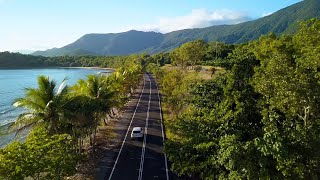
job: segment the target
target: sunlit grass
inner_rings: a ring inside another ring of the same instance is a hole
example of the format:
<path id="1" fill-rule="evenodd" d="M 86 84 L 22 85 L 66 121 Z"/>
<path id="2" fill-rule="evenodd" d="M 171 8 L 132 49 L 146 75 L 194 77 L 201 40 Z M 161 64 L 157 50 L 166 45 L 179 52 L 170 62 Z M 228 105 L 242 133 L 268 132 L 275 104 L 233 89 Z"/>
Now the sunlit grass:
<path id="1" fill-rule="evenodd" d="M 195 71 L 190 68 L 186 68 L 185 71 L 191 74 L 193 74 L 197 75 L 198 78 L 204 80 L 208 80 L 213 79 L 220 75 L 221 74 L 223 74 L 227 71 L 224 68 L 215 66 L 201 66 L 202 68 L 202 70 L 198 72 Z M 165 70 L 170 71 L 179 68 L 179 67 L 171 65 L 172 64 L 167 64 L 162 67 L 161 68 Z M 216 68 L 214 69 L 216 70 L 214 74 L 213 75 L 211 70 L 212 68 Z"/>

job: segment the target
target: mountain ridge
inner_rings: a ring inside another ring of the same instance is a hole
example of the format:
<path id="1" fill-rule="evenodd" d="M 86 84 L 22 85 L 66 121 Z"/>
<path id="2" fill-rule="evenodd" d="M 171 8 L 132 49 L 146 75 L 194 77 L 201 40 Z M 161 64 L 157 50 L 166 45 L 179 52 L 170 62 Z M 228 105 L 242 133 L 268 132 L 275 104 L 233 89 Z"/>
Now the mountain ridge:
<path id="1" fill-rule="evenodd" d="M 262 35 L 272 32 L 276 34 L 280 34 L 284 33 L 288 34 L 293 33 L 298 29 L 298 22 L 313 18 L 320 18 L 320 0 L 304 0 L 280 10 L 270 15 L 254 20 L 232 25 L 221 25 L 201 28 L 178 30 L 164 34 L 156 32 L 146 32 L 134 30 L 118 33 L 98 34 L 94 33 L 85 35 L 74 42 L 61 48 L 50 49 L 45 51 L 38 51 L 33 53 L 33 55 L 53 56 L 68 55 L 125 55 L 146 52 L 152 54 L 160 52 L 169 51 L 187 42 L 198 39 L 202 39 L 206 41 L 219 41 L 231 44 L 237 44 L 257 39 Z"/>

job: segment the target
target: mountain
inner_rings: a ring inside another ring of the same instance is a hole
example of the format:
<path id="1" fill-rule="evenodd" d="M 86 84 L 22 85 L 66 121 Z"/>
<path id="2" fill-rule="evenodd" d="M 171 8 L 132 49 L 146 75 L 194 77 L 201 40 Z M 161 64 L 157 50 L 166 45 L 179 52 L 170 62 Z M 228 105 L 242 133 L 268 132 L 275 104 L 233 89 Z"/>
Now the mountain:
<path id="1" fill-rule="evenodd" d="M 26 54 L 30 54 L 36 51 L 33 50 L 17 50 L 13 52 L 17 53 Z"/>
<path id="2" fill-rule="evenodd" d="M 43 51 L 37 51 L 31 54 L 37 56 L 39 56 L 38 55 L 50 57 L 55 56 L 62 56 L 66 55 L 71 56 L 76 56 L 93 55 L 99 55 L 90 51 L 78 48 L 76 49 L 72 49 L 67 47 L 68 45 L 62 48 L 54 48 Z"/>
<path id="3" fill-rule="evenodd" d="M 152 32 L 144 32 L 132 30 L 130 31 L 121 33 L 99 34 L 89 34 L 85 35 L 73 43 L 72 43 L 61 48 L 55 48 L 44 51 L 37 51 L 32 54 L 34 55 L 50 56 L 73 55 L 123 55 L 136 53 L 145 51 L 147 48 L 159 45 L 164 39 L 164 35 L 160 33 Z"/>
<path id="4" fill-rule="evenodd" d="M 32 54 L 35 55 L 51 56 L 68 55 L 125 55 L 135 53 L 147 52 L 151 54 L 164 51 L 168 51 L 186 42 L 198 39 L 203 39 L 206 41 L 219 41 L 231 44 L 235 44 L 254 40 L 260 37 L 261 35 L 273 32 L 277 34 L 288 33 L 286 34 L 294 33 L 298 28 L 298 22 L 310 19 L 315 17 L 320 18 L 320 0 L 305 0 L 278 11 L 268 16 L 255 20 L 234 25 L 225 25 L 213 26 L 204 28 L 179 30 L 165 34 L 153 32 L 130 31 L 121 33 L 99 34 L 89 34 L 85 35 L 73 43 L 72 43 L 61 48 L 56 48 L 43 51 L 38 51 Z"/>

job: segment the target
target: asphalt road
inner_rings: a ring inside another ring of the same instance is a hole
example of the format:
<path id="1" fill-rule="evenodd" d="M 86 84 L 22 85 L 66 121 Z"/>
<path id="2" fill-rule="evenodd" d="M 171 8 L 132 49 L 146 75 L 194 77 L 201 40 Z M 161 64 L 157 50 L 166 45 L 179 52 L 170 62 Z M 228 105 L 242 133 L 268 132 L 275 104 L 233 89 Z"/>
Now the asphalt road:
<path id="1" fill-rule="evenodd" d="M 113 167 L 108 171 L 105 179 L 112 180 L 132 180 L 168 179 L 175 179 L 168 169 L 167 159 L 163 151 L 164 132 L 163 131 L 162 118 L 159 92 L 154 78 L 148 74 L 144 74 L 144 85 L 134 110 L 132 113 L 131 120 L 118 153 L 114 160 Z M 143 127 L 145 135 L 143 139 L 139 140 L 132 140 L 130 136 L 133 127 Z"/>

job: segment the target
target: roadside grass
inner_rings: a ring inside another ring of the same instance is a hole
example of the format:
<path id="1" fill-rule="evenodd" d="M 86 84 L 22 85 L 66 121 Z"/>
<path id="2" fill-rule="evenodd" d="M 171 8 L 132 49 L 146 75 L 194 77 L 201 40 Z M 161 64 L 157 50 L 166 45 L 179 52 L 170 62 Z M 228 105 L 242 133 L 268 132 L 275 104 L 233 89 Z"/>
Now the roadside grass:
<path id="1" fill-rule="evenodd" d="M 193 74 L 197 75 L 200 79 L 205 80 L 210 80 L 215 78 L 221 74 L 223 74 L 227 71 L 224 68 L 216 66 L 201 66 L 202 68 L 203 69 L 199 72 L 197 72 L 188 67 L 184 70 L 190 74 Z M 180 68 L 179 67 L 171 65 L 172 64 L 167 64 L 162 67 L 160 67 L 164 70 L 170 71 L 176 69 Z M 213 75 L 211 69 L 214 68 L 215 68 L 215 72 Z"/>

